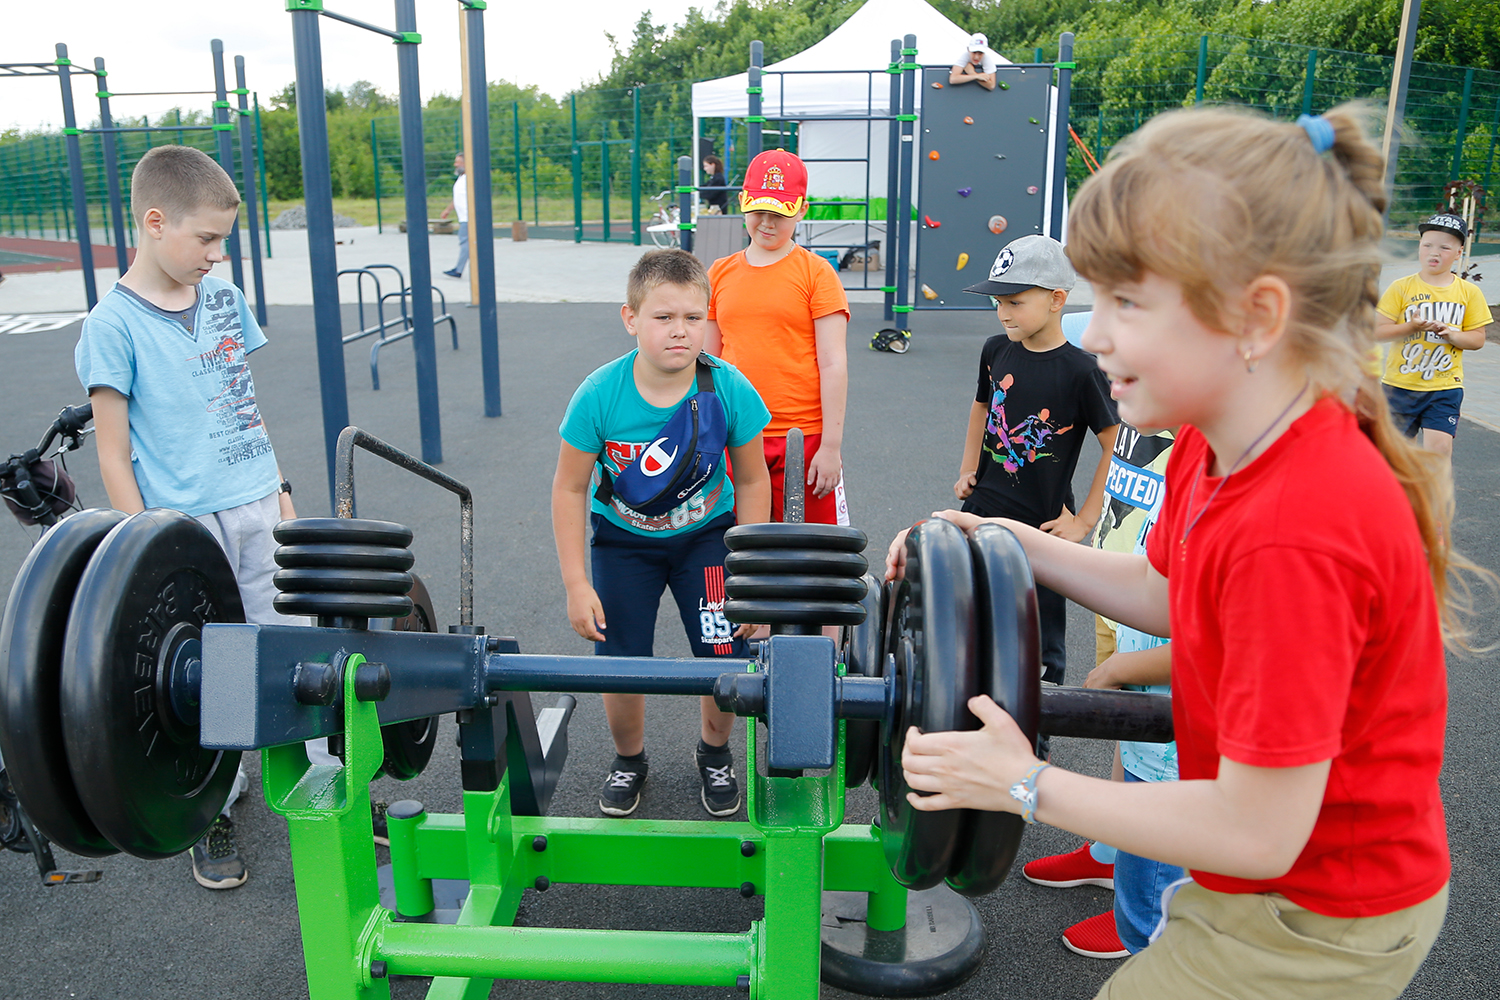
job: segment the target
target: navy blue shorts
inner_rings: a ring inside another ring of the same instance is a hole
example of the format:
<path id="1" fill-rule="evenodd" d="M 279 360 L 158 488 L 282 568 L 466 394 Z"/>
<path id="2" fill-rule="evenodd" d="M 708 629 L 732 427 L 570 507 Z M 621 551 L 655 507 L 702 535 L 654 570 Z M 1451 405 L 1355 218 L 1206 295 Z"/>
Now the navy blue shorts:
<path id="1" fill-rule="evenodd" d="M 1393 419 L 1398 429 L 1408 437 L 1417 437 L 1420 430 L 1429 429 L 1455 436 L 1463 397 L 1463 388 L 1428 391 L 1415 391 L 1387 385 L 1384 388 Z"/>
<path id="2" fill-rule="evenodd" d="M 728 656 L 749 657 L 747 642 L 731 637 L 735 627 L 723 616 L 725 544 L 722 535 L 736 521 L 730 512 L 691 532 L 644 536 L 619 527 L 598 514 L 592 514 L 591 562 L 594 588 L 600 599 L 606 623 L 604 642 L 595 642 L 595 655 L 652 657 L 657 614 L 664 589 L 670 586 L 695 657 Z"/>

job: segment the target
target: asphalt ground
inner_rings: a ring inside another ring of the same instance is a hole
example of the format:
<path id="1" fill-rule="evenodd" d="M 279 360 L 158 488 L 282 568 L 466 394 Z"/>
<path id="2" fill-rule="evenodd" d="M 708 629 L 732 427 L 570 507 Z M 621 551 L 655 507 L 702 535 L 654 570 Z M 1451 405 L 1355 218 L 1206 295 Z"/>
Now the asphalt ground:
<path id="1" fill-rule="evenodd" d="M 186 857 L 155 863 L 119 856 L 95 862 L 59 854 L 61 866 L 103 868 L 96 884 L 44 889 L 28 855 L 0 853 L 0 999 L 44 997 L 216 998 L 242 1000 L 307 996 L 284 820 L 269 812 L 259 791 L 259 760 L 249 758 L 252 792 L 235 811 L 240 847 L 252 876 L 239 890 L 211 893 L 192 882 Z M 446 472 L 473 487 L 476 510 L 476 620 L 495 634 L 516 635 L 525 651 L 588 654 L 589 646 L 568 627 L 551 538 L 548 499 L 562 409 L 584 374 L 630 347 L 614 305 L 500 304 L 504 417 L 483 418 L 475 311 L 460 310 L 461 350 L 438 346 Z M 900 357 L 864 350 L 863 343 L 880 324 L 876 307 L 854 306 L 846 474 L 854 521 L 869 533 L 873 560 L 897 530 L 950 501 L 981 340 L 995 329 L 988 314 L 951 314 L 923 324 L 910 353 Z M 1447 928 L 1407 996 L 1469 999 L 1500 995 L 1495 979 L 1500 943 L 1500 887 L 1491 869 L 1500 835 L 1500 758 L 1495 753 L 1500 720 L 1493 682 L 1500 654 L 1450 658 L 1450 737 L 1443 785 L 1455 866 Z M 1112 906 L 1107 890 L 1045 890 L 1020 878 L 1021 862 L 1076 847 L 1076 836 L 1040 826 L 1028 831 L 1016 867 L 1001 889 L 978 902 L 990 943 L 981 972 L 950 994 L 961 999 L 1090 997 L 1114 966 L 1068 953 L 1058 937 L 1066 926 Z M 268 347 L 252 356 L 261 406 L 302 515 L 328 514 L 311 308 L 272 307 Z M 737 932 L 760 916 L 761 904 L 730 891 L 558 886 L 543 895 L 528 889 L 520 918 L 531 925 Z M 458 516 L 450 495 L 363 454 L 357 461 L 360 515 L 401 521 L 415 528 L 417 561 L 445 622 L 457 620 Z M 71 365 L 77 325 L 55 332 L 0 337 L 0 449 L 17 450 L 33 443 L 61 406 L 83 399 Z M 653 765 L 639 816 L 703 819 L 690 752 L 697 734 L 693 699 L 655 698 L 648 705 L 648 747 Z M 1485 567 L 1500 568 L 1500 436 L 1465 422 L 1457 441 L 1458 546 Z M 412 452 L 419 450 L 411 351 L 399 345 L 385 352 L 380 393 L 370 391 L 364 342 L 347 351 L 350 409 L 357 425 Z M 571 756 L 552 806 L 556 815 L 597 816 L 595 797 L 611 752 L 598 697 L 582 695 L 570 729 Z M 499 983 L 492 996 L 663 1000 L 743 996 L 732 991 L 617 985 Z M 433 812 L 457 811 L 460 784 L 449 719 L 432 766 L 412 783 L 377 782 L 377 798 L 418 798 Z M 1092 616 L 1070 607 L 1069 683 L 1080 683 L 1093 659 Z M 0 598 L 37 534 L 0 517 Z M 1055 762 L 1102 776 L 1110 749 L 1101 742 L 1054 740 Z M 104 503 L 91 444 L 70 465 L 86 503 Z M 658 654 L 686 655 L 687 646 L 670 603 L 658 624 Z M 1480 593 L 1480 641 L 1498 639 L 1494 596 Z M 848 820 L 867 821 L 876 808 L 867 787 L 849 795 Z M 395 980 L 391 994 L 399 998 L 423 996 L 423 981 Z M 1091 444 L 1081 462 L 1077 488 L 1085 489 L 1099 451 Z M 1317 623 L 1280 624 L 1292 655 L 1299 630 Z M 1337 512 L 1308 511 L 1337 531 Z M 743 725 L 733 739 L 743 768 Z"/>

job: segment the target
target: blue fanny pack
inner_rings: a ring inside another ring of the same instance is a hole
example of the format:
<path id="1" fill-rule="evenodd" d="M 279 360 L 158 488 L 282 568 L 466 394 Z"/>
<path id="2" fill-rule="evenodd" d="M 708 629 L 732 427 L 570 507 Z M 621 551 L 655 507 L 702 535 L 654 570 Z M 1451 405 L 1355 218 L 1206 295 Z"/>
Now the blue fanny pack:
<path id="1" fill-rule="evenodd" d="M 608 507 L 614 499 L 645 516 L 661 516 L 683 504 L 713 477 L 724 455 L 728 433 L 726 412 L 713 387 L 711 364 L 700 357 L 697 362 L 697 392 L 682 403 L 636 459 L 613 478 L 600 457 L 601 481 L 593 496 Z"/>

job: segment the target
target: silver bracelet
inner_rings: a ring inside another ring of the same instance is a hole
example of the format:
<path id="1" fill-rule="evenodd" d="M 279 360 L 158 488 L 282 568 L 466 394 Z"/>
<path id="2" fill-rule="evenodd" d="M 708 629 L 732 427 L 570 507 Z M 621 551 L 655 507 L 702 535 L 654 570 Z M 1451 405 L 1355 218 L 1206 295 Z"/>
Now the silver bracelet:
<path id="1" fill-rule="evenodd" d="M 1039 763 L 1031 768 L 1023 778 L 1009 789 L 1010 796 L 1022 804 L 1021 818 L 1028 825 L 1034 825 L 1037 800 L 1037 791 L 1036 784 L 1040 774 L 1052 765 L 1046 763 Z"/>

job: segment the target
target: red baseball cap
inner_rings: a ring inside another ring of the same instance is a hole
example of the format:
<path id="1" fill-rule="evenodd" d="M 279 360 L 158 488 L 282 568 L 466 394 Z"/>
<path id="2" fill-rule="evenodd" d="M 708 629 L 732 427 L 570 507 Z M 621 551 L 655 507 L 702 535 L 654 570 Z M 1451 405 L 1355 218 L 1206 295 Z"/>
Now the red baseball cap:
<path id="1" fill-rule="evenodd" d="M 804 208 L 808 179 L 806 167 L 795 154 L 779 149 L 762 152 L 754 158 L 747 169 L 739 201 L 741 212 L 766 211 L 786 217 L 794 217 Z"/>

